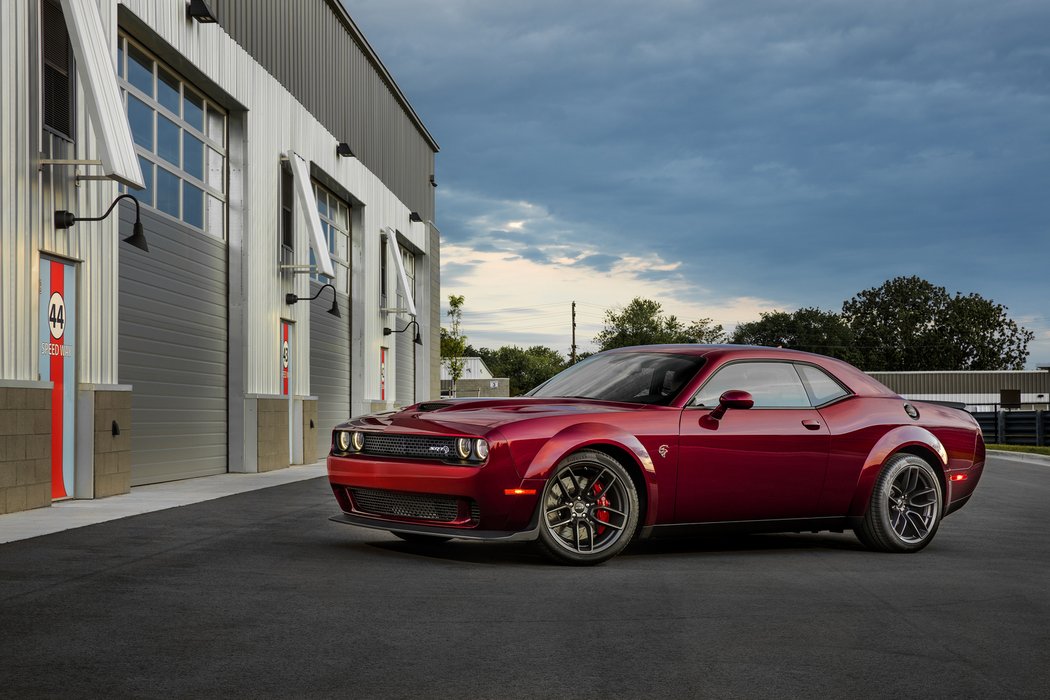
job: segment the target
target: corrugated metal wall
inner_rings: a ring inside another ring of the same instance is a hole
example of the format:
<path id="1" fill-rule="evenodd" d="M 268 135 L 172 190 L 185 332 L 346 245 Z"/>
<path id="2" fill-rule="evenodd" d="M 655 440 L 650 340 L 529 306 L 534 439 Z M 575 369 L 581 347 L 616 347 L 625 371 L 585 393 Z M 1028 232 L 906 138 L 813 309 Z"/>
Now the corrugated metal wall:
<path id="1" fill-rule="evenodd" d="M 82 108 L 77 115 L 75 148 L 54 137 L 43 138 L 39 109 L 39 54 L 38 1 L 0 2 L 0 148 L 0 339 L 0 379 L 37 380 L 37 343 L 26 340 L 37 338 L 37 295 L 40 253 L 44 252 L 78 261 L 79 325 L 78 381 L 109 385 L 117 382 L 117 217 L 100 222 L 81 222 L 66 231 L 53 228 L 53 211 L 66 208 L 84 217 L 101 214 L 117 194 L 116 184 L 106 181 L 88 181 L 74 188 L 72 166 L 39 166 L 40 153 L 63 158 L 94 159 L 96 151 L 94 133 Z M 116 4 L 101 2 L 102 23 L 111 36 L 115 66 Z M 80 166 L 81 174 L 94 174 L 98 169 Z M 82 104 L 84 96 L 78 84 L 77 101 Z"/>
<path id="2" fill-rule="evenodd" d="M 903 395 L 984 395 L 997 395 L 1001 389 L 1018 389 L 1024 394 L 1050 393 L 1050 371 L 964 372 L 870 372 L 869 375 L 881 382 L 894 391 Z"/>
<path id="3" fill-rule="evenodd" d="M 221 26 L 287 89 L 339 140 L 348 142 L 357 157 L 411 209 L 420 213 L 425 221 L 434 219 L 434 192 L 430 182 L 437 146 L 411 112 L 411 107 L 399 99 L 400 89 L 384 76 L 385 69 L 371 60 L 367 46 L 352 26 L 345 24 L 340 11 L 324 0 L 211 0 L 210 4 Z M 334 76 L 331 66 L 339 66 L 339 72 Z"/>

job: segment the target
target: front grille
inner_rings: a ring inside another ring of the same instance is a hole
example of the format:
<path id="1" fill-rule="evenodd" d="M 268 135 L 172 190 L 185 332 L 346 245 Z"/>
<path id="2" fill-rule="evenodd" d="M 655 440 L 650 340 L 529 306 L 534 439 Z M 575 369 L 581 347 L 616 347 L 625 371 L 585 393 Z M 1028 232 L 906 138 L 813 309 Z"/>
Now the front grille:
<path id="1" fill-rule="evenodd" d="M 451 496 L 423 494 L 413 494 L 384 490 L 357 488 L 349 489 L 356 507 L 361 512 L 377 515 L 400 517 L 442 522 L 453 522 L 461 519 L 458 498 Z M 476 505 L 472 500 L 471 517 L 475 519 Z"/>
<path id="2" fill-rule="evenodd" d="M 383 456 L 438 459 L 446 460 L 457 459 L 455 451 L 455 444 L 456 438 L 440 436 L 419 436 L 388 434 L 365 433 L 362 453 Z"/>

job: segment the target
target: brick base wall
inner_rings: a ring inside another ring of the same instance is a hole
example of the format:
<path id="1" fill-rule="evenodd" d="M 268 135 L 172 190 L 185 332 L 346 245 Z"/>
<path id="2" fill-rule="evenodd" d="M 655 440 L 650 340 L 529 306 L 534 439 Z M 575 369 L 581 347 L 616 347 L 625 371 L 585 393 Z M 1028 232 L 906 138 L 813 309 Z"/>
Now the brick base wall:
<path id="1" fill-rule="evenodd" d="M 94 497 L 99 498 L 121 494 L 129 493 L 131 477 L 131 403 L 132 393 L 128 391 L 94 391 Z M 113 436 L 114 420 L 119 427 L 120 435 Z"/>
<path id="2" fill-rule="evenodd" d="M 51 502 L 51 391 L 46 389 L 10 388 L 0 387 L 0 514 L 50 506 Z"/>
<path id="3" fill-rule="evenodd" d="M 289 424 L 289 401 L 285 399 L 257 399 L 257 444 L 258 472 L 264 472 L 288 467 L 290 462 L 288 428 Z"/>

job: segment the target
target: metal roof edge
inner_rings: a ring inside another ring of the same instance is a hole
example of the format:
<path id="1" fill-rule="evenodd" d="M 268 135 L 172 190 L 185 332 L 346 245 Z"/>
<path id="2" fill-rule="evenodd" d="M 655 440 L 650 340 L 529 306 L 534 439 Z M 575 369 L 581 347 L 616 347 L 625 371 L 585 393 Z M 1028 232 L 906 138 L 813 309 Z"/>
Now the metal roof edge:
<path id="1" fill-rule="evenodd" d="M 428 142 L 435 152 L 440 152 L 440 147 L 410 103 L 405 95 L 352 18 L 340 0 L 324 0 L 341 21 L 353 39 L 357 43 L 391 89 L 395 97 L 411 118 L 417 129 Z"/>

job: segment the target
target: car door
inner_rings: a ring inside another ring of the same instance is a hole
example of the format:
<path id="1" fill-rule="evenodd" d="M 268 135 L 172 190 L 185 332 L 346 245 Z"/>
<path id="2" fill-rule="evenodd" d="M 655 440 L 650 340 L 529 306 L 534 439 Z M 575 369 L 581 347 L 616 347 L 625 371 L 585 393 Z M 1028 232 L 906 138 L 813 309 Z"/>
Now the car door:
<path id="1" fill-rule="evenodd" d="M 716 371 L 703 385 L 680 416 L 680 461 L 676 494 L 675 521 L 681 523 L 718 522 L 811 517 L 816 514 L 827 466 L 830 434 L 792 362 L 751 360 L 728 363 Z M 723 392 L 732 389 L 748 391 L 755 401 L 751 409 L 730 409 L 717 421 L 711 414 Z"/>

